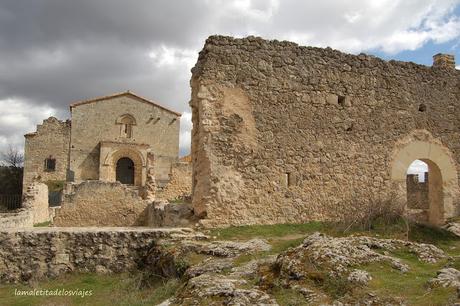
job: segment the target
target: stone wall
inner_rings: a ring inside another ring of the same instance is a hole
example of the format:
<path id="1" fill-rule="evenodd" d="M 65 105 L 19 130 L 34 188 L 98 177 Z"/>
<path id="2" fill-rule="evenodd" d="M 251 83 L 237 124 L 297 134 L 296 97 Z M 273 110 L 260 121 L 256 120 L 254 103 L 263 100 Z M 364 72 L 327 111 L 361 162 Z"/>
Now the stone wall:
<path id="1" fill-rule="evenodd" d="M 66 171 L 68 166 L 70 134 L 70 121 L 61 121 L 53 117 L 44 120 L 42 124 L 37 126 L 36 132 L 25 135 L 24 160 L 24 167 L 23 190 L 33 181 L 34 177 L 39 176 L 43 182 L 50 180 L 55 180 L 66 181 Z M 45 160 L 50 157 L 56 160 L 56 167 L 55 171 L 47 171 L 45 168 Z"/>
<path id="2" fill-rule="evenodd" d="M 141 268 L 147 255 L 152 251 L 159 239 L 168 239 L 178 235 L 184 236 L 188 234 L 180 229 L 162 229 L 106 228 L 102 229 L 92 228 L 71 229 L 61 228 L 35 228 L 24 230 L 1 230 L 0 235 L 0 281 L 5 282 L 29 281 L 36 280 L 46 277 L 55 277 L 63 273 L 72 272 L 96 272 L 100 273 L 117 272 L 125 272 Z"/>
<path id="3" fill-rule="evenodd" d="M 28 209 L 21 208 L 13 212 L 0 213 L 0 229 L 15 228 L 19 228 L 32 227 L 34 223 L 33 222 L 33 216 L 32 212 Z"/>
<path id="4" fill-rule="evenodd" d="M 48 203 L 48 187 L 44 183 L 34 182 L 28 185 L 23 195 L 22 207 L 14 212 L 0 213 L 0 228 L 16 228 L 31 227 L 35 224 L 46 222 L 50 221 L 52 219 L 50 215 L 51 212 Z"/>
<path id="5" fill-rule="evenodd" d="M 33 224 L 41 223 L 50 221 L 50 210 L 48 200 L 48 189 L 47 185 L 39 182 L 34 182 L 28 186 L 26 191 L 23 196 L 23 202 L 22 206 L 27 209 L 31 211 L 33 218 Z"/>
<path id="6" fill-rule="evenodd" d="M 202 223 L 207 226 L 219 226 L 262 223 L 304 222 L 310 220 L 336 220 L 344 215 L 344 211 L 360 213 L 366 206 L 388 199 L 406 200 L 406 170 L 414 159 L 430 160 L 439 173 L 431 188 L 440 196 L 430 200 L 439 207 L 430 215 L 439 222 L 459 214 L 460 114 L 459 72 L 451 67 L 428 67 L 411 63 L 382 60 L 365 54 L 351 55 L 327 48 L 302 47 L 290 42 L 269 41 L 252 37 L 240 39 L 212 35 L 207 41 L 192 72 L 192 111 L 193 203 L 195 212 L 203 218 Z"/>
<path id="7" fill-rule="evenodd" d="M 157 191 L 156 198 L 160 200 L 166 200 L 171 201 L 179 199 L 187 199 L 191 197 L 192 181 L 192 166 L 190 162 L 180 162 L 172 164 L 171 171 L 170 179 L 168 183 Z"/>
<path id="8" fill-rule="evenodd" d="M 425 172 L 424 176 L 425 178 L 423 182 L 419 181 L 419 176 L 416 174 L 407 174 L 407 194 L 408 195 L 407 204 L 408 208 L 413 209 L 425 209 L 423 210 L 429 209 L 428 186 L 428 172 Z"/>
<path id="9" fill-rule="evenodd" d="M 86 226 L 139 226 L 145 224 L 145 210 L 148 203 L 138 196 L 138 192 L 118 182 L 87 181 L 77 184 L 69 184 L 63 198 L 61 208 L 56 210 L 53 225 L 61 227 L 64 226 L 75 226 L 79 227 Z"/>

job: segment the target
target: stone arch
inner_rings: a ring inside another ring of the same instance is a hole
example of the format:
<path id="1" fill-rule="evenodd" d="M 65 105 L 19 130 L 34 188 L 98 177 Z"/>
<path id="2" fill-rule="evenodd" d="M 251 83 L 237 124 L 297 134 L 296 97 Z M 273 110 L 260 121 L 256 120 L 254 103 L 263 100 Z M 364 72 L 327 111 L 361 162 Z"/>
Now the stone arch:
<path id="1" fill-rule="evenodd" d="M 142 155 L 138 150 L 131 148 L 120 148 L 107 156 L 103 164 L 110 166 L 109 181 L 116 181 L 116 171 L 117 163 L 120 159 L 124 158 L 128 158 L 133 161 L 134 165 L 134 185 L 138 186 L 142 186 L 143 179 L 143 170 L 145 167 L 145 161 Z"/>
<path id="2" fill-rule="evenodd" d="M 429 223 L 437 225 L 443 224 L 447 218 L 453 217 L 457 214 L 456 209 L 458 194 L 458 178 L 455 160 L 448 148 L 439 141 L 432 137 L 428 131 L 424 130 L 417 130 L 396 143 L 391 160 L 390 177 L 399 199 L 406 201 L 406 177 L 407 169 L 414 160 L 421 160 L 428 164 L 429 174 Z"/>
<path id="3" fill-rule="evenodd" d="M 133 136 L 133 128 L 136 124 L 136 120 L 135 119 L 132 115 L 128 114 L 125 114 L 117 118 L 116 123 L 116 124 L 120 125 L 120 136 L 124 138 L 132 138 Z"/>

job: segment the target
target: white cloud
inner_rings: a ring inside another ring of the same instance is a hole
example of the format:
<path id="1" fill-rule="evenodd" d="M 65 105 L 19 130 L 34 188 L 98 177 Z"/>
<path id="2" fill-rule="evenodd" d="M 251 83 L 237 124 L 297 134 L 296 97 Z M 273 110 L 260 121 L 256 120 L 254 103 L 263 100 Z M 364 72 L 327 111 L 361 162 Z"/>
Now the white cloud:
<path id="1" fill-rule="evenodd" d="M 428 172 L 428 165 L 424 162 L 420 160 L 415 160 L 409 167 L 407 171 L 407 174 L 418 174 L 420 182 L 421 181 L 423 181 L 425 172 Z"/>
<path id="2" fill-rule="evenodd" d="M 460 19 L 452 14 L 453 8 L 460 2 L 451 0 L 419 1 L 406 1 L 402 0 L 382 1 L 369 1 L 365 0 L 349 1 L 325 0 L 318 2 L 301 2 L 293 0 L 286 0 L 278 3 L 274 1 L 263 10 L 263 18 L 254 12 L 252 0 L 234 2 L 226 1 L 227 5 L 221 5 L 217 8 L 219 1 L 213 3 L 220 19 L 214 22 L 219 25 L 220 32 L 243 36 L 249 33 L 271 38 L 293 40 L 301 45 L 328 46 L 350 52 L 358 52 L 367 50 L 378 49 L 388 53 L 394 53 L 404 50 L 413 50 L 430 41 L 440 43 L 452 40 L 460 35 Z M 239 22 L 238 28 L 230 22 Z"/>
<path id="3" fill-rule="evenodd" d="M 182 115 L 180 125 L 181 123 L 180 137 L 179 144 L 180 152 L 181 157 L 190 153 L 191 139 L 192 120 L 191 119 L 192 115 L 191 112 L 184 112 Z"/>
<path id="4" fill-rule="evenodd" d="M 4 151 L 9 145 L 22 149 L 24 144 L 23 134 L 29 132 L 35 131 L 36 125 L 50 116 L 56 115 L 57 111 L 51 107 L 45 106 L 38 106 L 26 101 L 18 99 L 6 99 L 4 100 L 0 100 L 0 108 L 2 111 L 0 114 L 0 151 Z"/>
<path id="5" fill-rule="evenodd" d="M 430 42 L 442 43 L 458 39 L 460 35 L 460 18 L 452 13 L 460 0 L 355 0 L 351 1 L 335 0 L 310 1 L 288 0 L 222 0 L 156 1 L 140 0 L 128 5 L 123 0 L 112 0 L 109 7 L 99 0 L 86 1 L 56 1 L 34 2 L 25 7 L 13 1 L 0 4 L 0 95 L 1 103 L 11 100 L 7 108 L 2 107 L 0 130 L 0 147 L 8 142 L 23 143 L 22 135 L 34 129 L 34 125 L 49 115 L 47 109 L 56 112 L 66 110 L 71 101 L 130 89 L 184 114 L 180 140 L 181 154 L 187 154 L 190 147 L 191 114 L 187 104 L 190 97 L 190 69 L 194 64 L 207 36 L 217 34 L 237 36 L 255 35 L 270 39 L 291 40 L 303 45 L 328 46 L 349 52 L 379 50 L 388 53 L 417 49 Z"/>
<path id="6" fill-rule="evenodd" d="M 156 68 L 161 68 L 167 66 L 173 67 L 179 65 L 186 66 L 189 70 L 192 68 L 197 58 L 197 53 L 195 50 L 187 49 L 180 49 L 163 45 L 152 50 L 149 54 L 149 56 L 152 60 Z"/>

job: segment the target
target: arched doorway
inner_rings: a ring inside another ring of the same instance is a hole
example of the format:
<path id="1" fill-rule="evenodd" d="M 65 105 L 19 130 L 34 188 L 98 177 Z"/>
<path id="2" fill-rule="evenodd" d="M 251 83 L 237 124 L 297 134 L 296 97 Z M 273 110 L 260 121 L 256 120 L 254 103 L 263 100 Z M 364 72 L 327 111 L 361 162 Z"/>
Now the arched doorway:
<path id="1" fill-rule="evenodd" d="M 428 204 L 427 219 L 430 224 L 439 225 L 445 223 L 446 219 L 456 216 L 456 204 L 458 192 L 458 179 L 455 162 L 451 154 L 447 148 L 440 143 L 436 141 L 424 131 L 418 132 L 426 139 L 414 139 L 415 137 L 408 137 L 397 144 L 393 153 L 391 167 L 391 179 L 394 184 L 394 190 L 397 194 L 397 199 L 407 201 L 407 171 L 410 165 L 416 160 L 420 160 L 427 164 L 428 168 Z"/>
<path id="2" fill-rule="evenodd" d="M 118 181 L 124 184 L 134 185 L 135 170 L 134 163 L 130 158 L 125 157 L 118 159 L 116 166 L 116 181 Z"/>
<path id="3" fill-rule="evenodd" d="M 408 169 L 406 181 L 407 199 L 407 207 L 410 213 L 412 212 L 418 216 L 417 220 L 434 224 L 440 224 L 444 218 L 443 178 L 440 169 L 433 161 L 426 159 L 417 159 L 411 163 Z"/>

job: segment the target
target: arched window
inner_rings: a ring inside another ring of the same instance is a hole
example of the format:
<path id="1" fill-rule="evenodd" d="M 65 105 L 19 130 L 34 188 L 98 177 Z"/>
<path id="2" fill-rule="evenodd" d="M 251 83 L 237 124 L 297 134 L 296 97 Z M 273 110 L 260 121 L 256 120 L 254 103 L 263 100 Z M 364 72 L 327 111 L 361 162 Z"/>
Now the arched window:
<path id="1" fill-rule="evenodd" d="M 128 114 L 124 114 L 126 115 L 123 115 L 118 118 L 116 123 L 120 125 L 120 136 L 123 138 L 132 138 L 133 134 L 133 126 L 137 124 L 133 116 Z"/>

